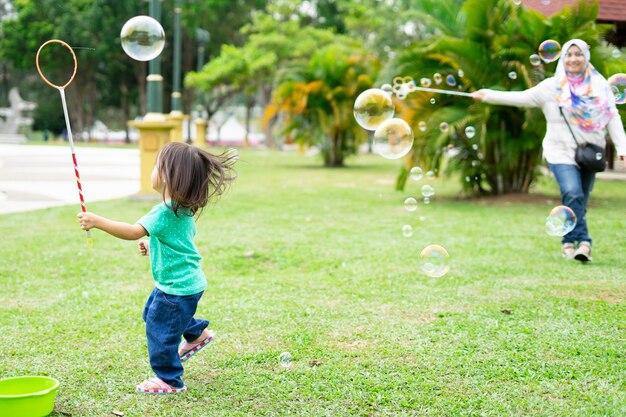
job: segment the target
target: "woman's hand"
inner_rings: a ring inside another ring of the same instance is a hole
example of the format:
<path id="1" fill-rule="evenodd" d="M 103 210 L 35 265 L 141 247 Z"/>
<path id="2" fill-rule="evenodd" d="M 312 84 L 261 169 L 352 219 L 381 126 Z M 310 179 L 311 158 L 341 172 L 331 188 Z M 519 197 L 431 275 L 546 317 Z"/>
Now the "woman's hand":
<path id="1" fill-rule="evenodd" d="M 149 247 L 150 245 L 149 240 L 141 240 L 137 242 L 140 253 L 143 256 L 148 256 L 149 254 Z"/>
<path id="2" fill-rule="evenodd" d="M 475 100 L 481 101 L 483 100 L 486 94 L 486 91 L 483 89 L 470 93 Z"/>

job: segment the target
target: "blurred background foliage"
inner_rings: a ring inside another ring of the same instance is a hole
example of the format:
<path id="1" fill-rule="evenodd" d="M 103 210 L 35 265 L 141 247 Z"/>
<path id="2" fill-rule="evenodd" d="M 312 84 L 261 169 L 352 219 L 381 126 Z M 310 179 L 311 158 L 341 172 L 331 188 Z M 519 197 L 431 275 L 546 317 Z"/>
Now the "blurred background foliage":
<path id="1" fill-rule="evenodd" d="M 456 86 L 436 86 L 468 92 L 481 88 L 523 90 L 552 75 L 556 63 L 533 66 L 528 60 L 543 40 L 554 39 L 562 43 L 573 37 L 585 39 L 592 47 L 592 62 L 604 76 L 626 71 L 625 59 L 610 54 L 617 48 L 604 40 L 613 27 L 596 23 L 598 1 L 583 0 L 549 18 L 506 0 L 184 0 L 182 8 L 183 30 L 182 68 L 184 77 L 183 110 L 187 115 L 201 105 L 209 118 L 230 105 L 246 108 L 245 125 L 249 132 L 254 108 L 261 108 L 266 145 L 275 148 L 288 141 L 319 149 L 325 166 L 344 166 L 347 158 L 371 142 L 371 134 L 358 127 L 351 113 L 353 101 L 362 90 L 391 82 L 395 76 L 411 76 L 416 82 L 437 73 L 454 76 Z M 34 129 L 59 132 L 65 127 L 57 93 L 40 81 L 34 66 L 36 51 L 48 39 L 63 39 L 75 48 L 79 62 L 79 73 L 67 92 L 69 103 L 81 103 L 71 112 L 73 127 L 81 132 L 100 119 L 112 128 L 125 129 L 126 121 L 146 114 L 146 63 L 132 60 L 120 48 L 119 29 L 133 15 L 148 14 L 148 1 L 86 0 L 0 0 L 0 105 L 6 106 L 9 88 L 17 86 L 25 99 L 38 103 Z M 546 127 L 540 110 L 489 106 L 465 98 L 414 92 L 402 101 L 395 98 L 396 114 L 411 125 L 415 134 L 414 148 L 401 164 L 396 187 L 403 188 L 411 167 L 417 165 L 440 174 L 457 175 L 467 191 L 476 194 L 499 194 L 528 191 L 541 165 L 541 140 Z M 170 108 L 174 1 L 162 1 L 162 22 L 167 38 L 162 57 L 162 72 L 164 79 L 164 112 Z M 50 56 L 50 69 L 62 76 L 67 72 L 66 65 Z M 465 126 L 475 127 L 476 135 L 469 139 L 465 133 Z M 443 120 L 451 127 L 443 133 L 438 127 Z M 428 124 L 425 132 L 416 128 L 421 120 Z M 515 71 L 515 80 L 506 75 Z"/>

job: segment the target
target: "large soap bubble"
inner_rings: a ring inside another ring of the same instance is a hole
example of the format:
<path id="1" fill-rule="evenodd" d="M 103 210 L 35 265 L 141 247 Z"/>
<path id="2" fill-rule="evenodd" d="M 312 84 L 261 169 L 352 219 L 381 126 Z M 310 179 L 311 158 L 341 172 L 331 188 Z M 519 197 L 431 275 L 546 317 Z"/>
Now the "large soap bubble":
<path id="1" fill-rule="evenodd" d="M 552 209 L 547 218 L 545 226 L 548 234 L 552 236 L 564 236 L 573 230 L 577 221 L 576 216 L 572 209 L 566 206 L 561 205 Z"/>
<path id="2" fill-rule="evenodd" d="M 383 122 L 376 130 L 374 134 L 373 147 L 374 152 L 388 159 L 397 159 L 406 155 L 412 148 L 414 138 L 412 129 L 404 120 L 397 118 L 392 118 Z"/>
<path id="3" fill-rule="evenodd" d="M 139 61 L 149 61 L 157 57 L 163 50 L 165 43 L 165 34 L 163 29 L 159 22 L 152 17 L 141 15 L 132 18 L 126 22 L 122 28 L 120 35 L 123 50 L 132 58 Z"/>
<path id="4" fill-rule="evenodd" d="M 449 264 L 448 266 L 449 255 L 446 249 L 440 245 L 432 244 L 424 248 L 419 255 L 421 268 L 424 273 L 431 277 L 438 278 L 443 276 L 449 272 Z"/>
<path id="5" fill-rule="evenodd" d="M 382 89 L 373 88 L 365 91 L 360 94 L 355 101 L 353 111 L 357 123 L 366 130 L 375 130 L 385 121 L 393 117 L 395 110 L 390 94 Z"/>
<path id="6" fill-rule="evenodd" d="M 626 101 L 626 73 L 619 73 L 611 76 L 608 80 L 611 90 L 615 97 L 616 104 L 624 104 Z"/>

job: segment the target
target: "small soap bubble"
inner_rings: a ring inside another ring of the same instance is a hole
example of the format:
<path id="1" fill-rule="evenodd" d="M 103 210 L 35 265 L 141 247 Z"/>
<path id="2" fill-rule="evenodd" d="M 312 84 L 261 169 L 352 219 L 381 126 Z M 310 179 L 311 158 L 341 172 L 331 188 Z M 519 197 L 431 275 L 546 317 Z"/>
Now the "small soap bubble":
<path id="1" fill-rule="evenodd" d="M 517 78 L 517 73 L 514 71 L 512 71 L 508 73 L 508 77 L 513 80 L 516 80 Z"/>
<path id="2" fill-rule="evenodd" d="M 529 60 L 532 66 L 537 66 L 541 64 L 541 59 L 539 55 L 537 54 L 532 54 L 531 56 L 530 54 Z"/>
<path id="3" fill-rule="evenodd" d="M 384 122 L 393 117 L 395 110 L 390 94 L 381 89 L 367 89 L 359 95 L 355 101 L 353 111 L 355 119 L 360 126 L 367 130 L 375 130 Z"/>
<path id="4" fill-rule="evenodd" d="M 457 84 L 457 82 L 454 76 L 455 75 L 449 74 L 446 77 L 446 84 L 452 87 L 456 86 Z"/>
<path id="5" fill-rule="evenodd" d="M 461 78 L 464 77 L 464 71 L 461 69 L 459 69 L 457 74 L 459 74 L 457 75 Z"/>
<path id="6" fill-rule="evenodd" d="M 621 53 L 620 49 L 613 49 L 611 53 L 612 57 L 616 59 L 621 57 Z"/>
<path id="7" fill-rule="evenodd" d="M 428 198 L 434 195 L 435 194 L 435 190 L 434 189 L 431 185 L 427 184 L 426 184 L 422 186 L 421 191 L 421 192 L 423 196 Z"/>
<path id="8" fill-rule="evenodd" d="M 412 197 L 409 197 L 405 199 L 404 204 L 405 210 L 412 212 L 416 210 L 418 204 L 416 199 Z"/>
<path id="9" fill-rule="evenodd" d="M 624 104 L 626 101 L 626 73 L 617 73 L 608 78 L 608 82 L 613 93 L 615 97 L 616 104 Z"/>
<path id="10" fill-rule="evenodd" d="M 427 88 L 431 86 L 432 84 L 431 80 L 428 78 L 424 78 L 426 77 L 422 78 L 421 77 L 420 82 L 421 86 Z"/>
<path id="11" fill-rule="evenodd" d="M 435 103 L 436 105 L 436 100 L 435 98 L 431 98 L 430 100 L 430 104 L 434 105 Z"/>
<path id="12" fill-rule="evenodd" d="M 428 170 L 426 174 L 427 178 L 428 179 L 430 180 L 434 178 L 435 174 L 436 173 L 432 170 Z"/>
<path id="13" fill-rule="evenodd" d="M 380 89 L 387 93 L 388 94 L 393 94 L 393 89 L 391 85 L 389 84 L 383 84 Z"/>
<path id="14" fill-rule="evenodd" d="M 421 132 L 425 132 L 427 130 L 427 126 L 426 122 L 422 121 L 421 120 L 418 124 L 418 128 Z"/>
<path id="15" fill-rule="evenodd" d="M 426 204 L 426 205 L 430 204 L 430 198 L 428 197 L 424 197 L 423 200 L 424 204 Z"/>
<path id="16" fill-rule="evenodd" d="M 597 152 L 595 156 L 596 160 L 600 161 L 601 160 L 603 156 L 602 153 Z"/>
<path id="17" fill-rule="evenodd" d="M 444 122 L 441 122 L 439 126 L 441 132 L 445 132 L 444 133 L 448 131 L 449 127 L 448 123 Z"/>
<path id="18" fill-rule="evenodd" d="M 544 62 L 549 63 L 555 61 L 559 58 L 561 51 L 561 45 L 557 41 L 553 40 L 544 40 L 540 45 L 538 49 L 538 54 Z"/>
<path id="19" fill-rule="evenodd" d="M 465 129 L 465 134 L 468 139 L 470 139 L 474 137 L 476 133 L 476 129 L 472 126 L 467 126 Z"/>
<path id="20" fill-rule="evenodd" d="M 521 5 L 522 1 L 523 0 L 512 0 L 512 3 L 517 6 Z"/>
<path id="21" fill-rule="evenodd" d="M 416 166 L 412 168 L 411 169 L 409 173 L 411 179 L 415 181 L 420 181 L 423 177 L 423 172 L 422 168 Z"/>
<path id="22" fill-rule="evenodd" d="M 478 148 L 478 144 L 474 143 L 473 145 L 472 143 L 472 149 L 474 150 L 478 150 L 479 146 Z"/>
<path id="23" fill-rule="evenodd" d="M 433 79 L 437 85 L 441 84 L 442 80 L 442 75 L 440 73 L 436 73 L 433 75 Z"/>
<path id="24" fill-rule="evenodd" d="M 292 359 L 292 355 L 288 352 L 284 352 L 279 355 L 279 363 L 282 367 L 287 368 L 291 367 Z"/>
<path id="25" fill-rule="evenodd" d="M 573 230 L 577 221 L 576 216 L 572 209 L 566 206 L 561 205 L 553 208 L 546 219 L 545 228 L 546 226 L 546 233 L 552 236 L 564 236 Z"/>
<path id="26" fill-rule="evenodd" d="M 432 244 L 423 249 L 420 254 L 420 265 L 423 272 L 427 275 L 434 278 L 438 278 L 443 276 L 449 272 L 449 267 L 448 263 L 449 259 L 449 255 L 446 249 L 440 245 Z"/>
<path id="27" fill-rule="evenodd" d="M 406 155 L 412 148 L 414 138 L 412 129 L 404 120 L 397 118 L 392 118 L 383 122 L 376 130 L 374 134 L 373 145 L 373 151 L 387 159 L 397 159 Z"/>
<path id="28" fill-rule="evenodd" d="M 413 234 L 413 229 L 411 225 L 404 225 L 402 228 L 402 234 L 403 236 L 408 238 L 412 236 Z"/>
<path id="29" fill-rule="evenodd" d="M 123 26 L 120 33 L 121 43 L 123 49 L 127 55 L 136 60 L 141 61 L 149 61 L 159 56 L 165 45 L 165 34 L 163 29 L 159 22 L 150 16 L 136 16 L 128 20 Z"/>

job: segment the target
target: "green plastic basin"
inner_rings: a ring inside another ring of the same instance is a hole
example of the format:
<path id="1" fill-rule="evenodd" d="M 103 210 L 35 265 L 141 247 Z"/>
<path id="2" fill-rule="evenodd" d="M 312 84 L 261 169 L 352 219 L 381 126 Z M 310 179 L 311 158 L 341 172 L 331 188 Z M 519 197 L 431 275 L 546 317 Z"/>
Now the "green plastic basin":
<path id="1" fill-rule="evenodd" d="M 7 417 L 41 417 L 48 416 L 52 411 L 54 407 L 54 398 L 59 385 L 59 381 L 51 377 L 39 376 L 26 376 L 22 377 L 17 377 L 0 379 L 0 416 Z"/>

